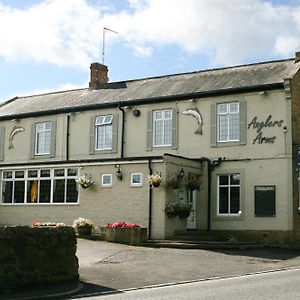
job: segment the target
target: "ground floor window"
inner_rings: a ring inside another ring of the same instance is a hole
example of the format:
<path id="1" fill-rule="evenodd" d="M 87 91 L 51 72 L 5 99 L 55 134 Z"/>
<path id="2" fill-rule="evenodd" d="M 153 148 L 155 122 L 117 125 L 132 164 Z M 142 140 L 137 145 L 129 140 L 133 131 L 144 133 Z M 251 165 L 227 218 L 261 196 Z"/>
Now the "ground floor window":
<path id="1" fill-rule="evenodd" d="M 222 215 L 238 215 L 240 210 L 240 174 L 224 174 L 218 176 L 218 197 L 217 214 L 221 216 Z"/>
<path id="2" fill-rule="evenodd" d="M 2 171 L 1 199 L 1 203 L 8 204 L 25 203 L 29 204 L 30 203 L 78 203 L 78 187 L 75 180 L 78 174 L 78 168 L 59 168 L 57 169 L 44 169 L 18 170 L 10 171 L 6 170 Z"/>

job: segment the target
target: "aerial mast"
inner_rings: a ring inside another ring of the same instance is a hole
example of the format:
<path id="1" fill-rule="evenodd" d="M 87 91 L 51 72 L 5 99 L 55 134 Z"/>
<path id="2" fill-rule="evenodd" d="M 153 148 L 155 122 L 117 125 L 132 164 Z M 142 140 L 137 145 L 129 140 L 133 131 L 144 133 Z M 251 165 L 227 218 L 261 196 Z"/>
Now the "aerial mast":
<path id="1" fill-rule="evenodd" d="M 102 63 L 104 66 L 105 54 L 105 36 L 107 31 L 111 31 L 110 32 L 118 34 L 119 33 L 115 31 L 105 27 L 103 27 L 103 33 L 102 48 Z"/>

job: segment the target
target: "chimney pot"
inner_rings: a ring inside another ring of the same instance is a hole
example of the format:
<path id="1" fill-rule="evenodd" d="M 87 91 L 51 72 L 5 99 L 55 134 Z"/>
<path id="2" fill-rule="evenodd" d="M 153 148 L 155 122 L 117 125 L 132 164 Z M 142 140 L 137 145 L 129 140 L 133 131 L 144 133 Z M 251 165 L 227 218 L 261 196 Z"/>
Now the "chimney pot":
<path id="1" fill-rule="evenodd" d="M 90 67 L 91 72 L 90 73 L 90 78 L 89 87 L 92 89 L 98 89 L 105 86 L 108 82 L 108 70 L 107 66 L 99 63 L 92 63 Z"/>

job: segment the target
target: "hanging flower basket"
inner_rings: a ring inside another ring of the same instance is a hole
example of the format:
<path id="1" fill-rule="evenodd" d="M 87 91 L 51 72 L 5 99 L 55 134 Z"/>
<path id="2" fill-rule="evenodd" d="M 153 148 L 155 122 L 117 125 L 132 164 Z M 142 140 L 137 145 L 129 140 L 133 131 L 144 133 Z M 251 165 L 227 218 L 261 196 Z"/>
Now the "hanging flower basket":
<path id="1" fill-rule="evenodd" d="M 161 183 L 162 180 L 160 175 L 157 172 L 156 175 L 152 175 L 148 176 L 148 180 L 150 187 L 159 187 Z"/>
<path id="2" fill-rule="evenodd" d="M 165 214 L 166 214 L 168 218 L 175 218 L 178 214 L 178 209 L 179 203 L 177 202 L 168 202 L 165 206 Z"/>
<path id="3" fill-rule="evenodd" d="M 179 203 L 178 206 L 178 214 L 181 219 L 183 219 L 188 218 L 192 209 L 192 208 L 191 204 L 187 203 Z"/>
<path id="4" fill-rule="evenodd" d="M 75 179 L 75 180 L 83 189 L 87 189 L 88 187 L 92 185 L 93 181 L 91 180 L 91 176 L 86 174 L 81 176 L 80 176 Z"/>
<path id="5" fill-rule="evenodd" d="M 184 219 L 189 217 L 190 213 L 190 211 L 179 211 L 178 214 L 181 219 Z"/>

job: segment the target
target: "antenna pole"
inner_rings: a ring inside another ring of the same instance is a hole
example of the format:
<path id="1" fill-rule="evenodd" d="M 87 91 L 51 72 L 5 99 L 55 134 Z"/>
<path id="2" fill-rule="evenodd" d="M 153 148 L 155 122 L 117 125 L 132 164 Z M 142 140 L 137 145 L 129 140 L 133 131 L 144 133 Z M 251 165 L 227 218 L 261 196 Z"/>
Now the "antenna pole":
<path id="1" fill-rule="evenodd" d="M 103 31 L 102 44 L 102 63 L 104 66 L 105 50 L 105 37 L 106 31 L 109 31 L 117 34 L 119 33 L 115 31 L 105 27 L 103 27 Z"/>

